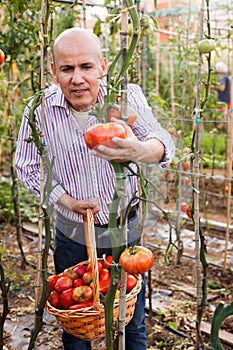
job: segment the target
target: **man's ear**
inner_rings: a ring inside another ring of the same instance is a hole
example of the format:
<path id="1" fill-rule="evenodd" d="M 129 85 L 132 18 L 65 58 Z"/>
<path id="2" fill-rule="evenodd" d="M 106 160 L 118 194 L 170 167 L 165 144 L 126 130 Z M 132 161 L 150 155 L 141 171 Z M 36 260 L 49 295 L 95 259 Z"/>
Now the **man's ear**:
<path id="1" fill-rule="evenodd" d="M 107 73 L 107 69 L 108 63 L 106 58 L 103 58 L 102 61 L 102 77 L 104 77 Z"/>
<path id="2" fill-rule="evenodd" d="M 54 84 L 58 84 L 57 76 L 56 72 L 56 68 L 54 62 L 50 62 L 52 63 L 50 64 L 53 77 L 53 82 Z"/>
<path id="3" fill-rule="evenodd" d="M 56 68 L 54 62 L 51 62 L 50 67 L 51 65 L 51 70 L 54 77 L 56 77 Z"/>

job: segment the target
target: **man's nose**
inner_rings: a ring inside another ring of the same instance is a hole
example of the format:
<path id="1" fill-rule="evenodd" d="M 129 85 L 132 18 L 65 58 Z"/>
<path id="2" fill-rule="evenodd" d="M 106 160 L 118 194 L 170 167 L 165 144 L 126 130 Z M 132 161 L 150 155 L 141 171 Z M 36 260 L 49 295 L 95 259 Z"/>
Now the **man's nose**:
<path id="1" fill-rule="evenodd" d="M 79 83 L 84 81 L 84 77 L 83 76 L 82 71 L 78 70 L 80 69 L 75 69 L 73 72 L 72 81 L 73 83 L 78 84 L 79 84 Z"/>

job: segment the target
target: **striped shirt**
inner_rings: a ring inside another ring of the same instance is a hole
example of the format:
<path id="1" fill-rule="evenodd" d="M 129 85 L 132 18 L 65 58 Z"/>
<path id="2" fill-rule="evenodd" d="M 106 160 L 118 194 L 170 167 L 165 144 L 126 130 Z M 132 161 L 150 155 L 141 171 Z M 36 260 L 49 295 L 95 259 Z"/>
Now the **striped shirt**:
<path id="1" fill-rule="evenodd" d="M 85 131 L 82 130 L 73 116 L 68 103 L 65 98 L 59 86 L 52 86 L 46 90 L 44 102 L 44 140 L 46 147 L 48 156 L 50 160 L 54 159 L 52 171 L 53 185 L 53 189 L 50 195 L 50 203 L 54 205 L 57 211 L 66 218 L 74 222 L 83 222 L 83 215 L 77 214 L 56 203 L 62 194 L 67 193 L 75 199 L 82 200 L 94 197 L 99 199 L 101 210 L 96 217 L 96 222 L 103 224 L 108 223 L 109 212 L 108 207 L 112 200 L 115 184 L 115 173 L 109 161 L 107 161 L 92 155 L 86 145 L 84 138 Z M 162 128 L 155 118 L 139 86 L 133 84 L 129 84 L 127 93 L 129 106 L 134 109 L 138 116 L 137 120 L 133 126 L 132 129 L 137 138 L 142 141 L 152 138 L 157 138 L 165 145 L 165 155 L 162 161 L 158 166 L 163 167 L 167 166 L 173 158 L 175 149 L 174 144 L 169 133 Z M 34 143 L 25 141 L 30 135 L 30 127 L 28 123 L 29 105 L 25 110 L 18 137 L 15 159 L 15 166 L 19 178 L 26 188 L 33 192 L 39 200 L 40 194 L 40 156 Z M 137 182 L 135 177 L 128 175 L 127 182 L 128 195 L 129 201 L 137 192 Z M 41 130 L 41 105 L 35 111 L 37 129 Z M 91 114 L 86 124 L 86 129 L 97 123 L 97 118 Z M 98 97 L 98 102 L 102 104 L 104 100 L 105 87 L 101 85 Z"/>

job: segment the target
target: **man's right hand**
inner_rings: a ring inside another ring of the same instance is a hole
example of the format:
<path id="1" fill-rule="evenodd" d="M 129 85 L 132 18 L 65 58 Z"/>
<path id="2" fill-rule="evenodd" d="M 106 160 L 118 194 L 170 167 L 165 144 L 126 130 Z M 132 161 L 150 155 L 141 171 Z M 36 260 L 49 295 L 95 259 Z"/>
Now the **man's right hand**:
<path id="1" fill-rule="evenodd" d="M 61 205 L 70 210 L 74 212 L 82 215 L 87 216 L 87 209 L 92 209 L 93 211 L 93 216 L 97 215 L 100 210 L 99 202 L 97 198 L 91 198 L 84 200 L 77 200 L 73 198 L 69 195 L 67 194 L 63 194 L 59 199 L 57 203 L 57 204 Z"/>

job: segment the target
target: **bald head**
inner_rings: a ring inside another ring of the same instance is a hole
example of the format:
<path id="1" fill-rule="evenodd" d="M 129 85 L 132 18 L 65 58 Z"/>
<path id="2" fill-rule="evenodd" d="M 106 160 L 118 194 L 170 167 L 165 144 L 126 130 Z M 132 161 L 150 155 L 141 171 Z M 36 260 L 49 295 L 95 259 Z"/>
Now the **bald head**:
<path id="1" fill-rule="evenodd" d="M 99 39 L 94 33 L 87 29 L 78 27 L 75 27 L 67 29 L 60 34 L 57 37 L 54 42 L 52 53 L 53 55 L 53 60 L 55 64 L 56 58 L 57 53 L 61 50 L 65 50 L 66 45 L 75 45 L 79 46 L 81 42 L 87 44 L 85 45 L 95 51 L 96 55 L 98 56 L 101 61 L 102 57 L 102 51 L 101 44 Z"/>

